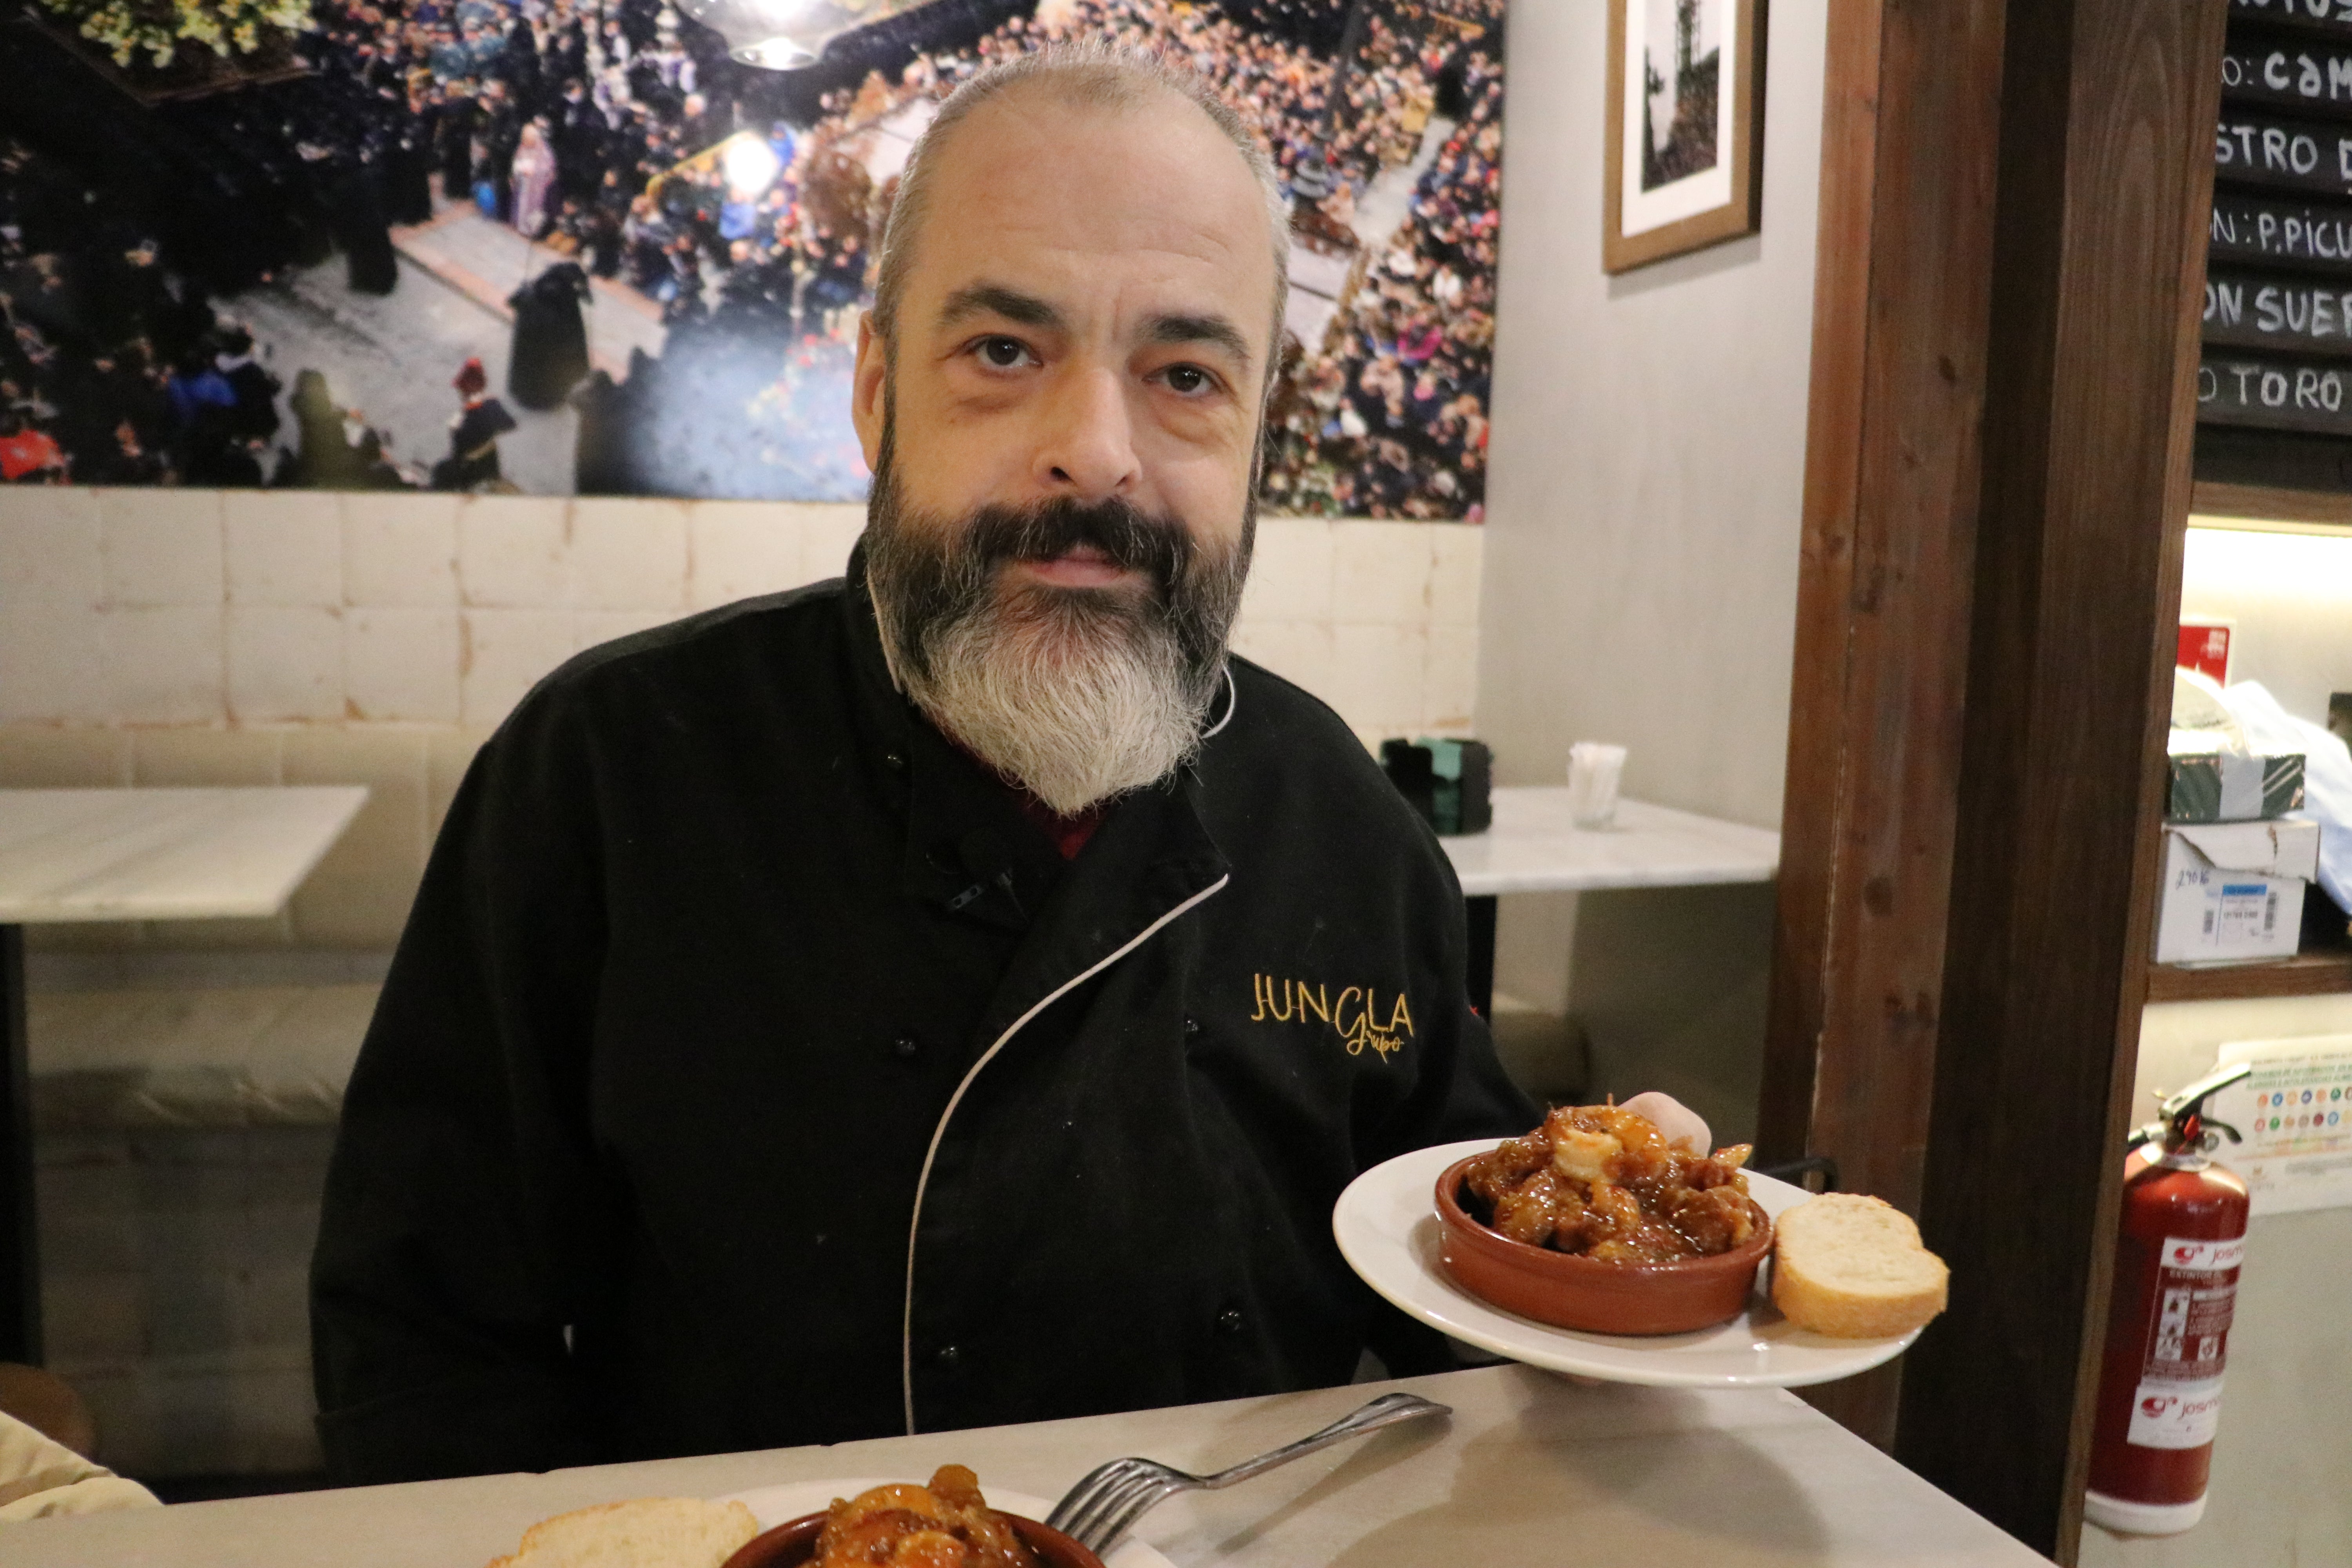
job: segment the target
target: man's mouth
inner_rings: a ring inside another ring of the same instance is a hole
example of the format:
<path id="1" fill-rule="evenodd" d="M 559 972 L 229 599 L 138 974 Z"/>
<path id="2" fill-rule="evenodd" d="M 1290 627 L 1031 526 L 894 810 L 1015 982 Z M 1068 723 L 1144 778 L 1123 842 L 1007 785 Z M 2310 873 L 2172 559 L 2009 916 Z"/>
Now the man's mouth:
<path id="1" fill-rule="evenodd" d="M 1014 563 L 1036 580 L 1053 586 L 1069 588 L 1101 588 L 1124 584 L 1139 575 L 1131 569 L 1119 565 L 1108 553 L 1091 544 L 1078 544 L 1053 557 L 1023 557 Z"/>

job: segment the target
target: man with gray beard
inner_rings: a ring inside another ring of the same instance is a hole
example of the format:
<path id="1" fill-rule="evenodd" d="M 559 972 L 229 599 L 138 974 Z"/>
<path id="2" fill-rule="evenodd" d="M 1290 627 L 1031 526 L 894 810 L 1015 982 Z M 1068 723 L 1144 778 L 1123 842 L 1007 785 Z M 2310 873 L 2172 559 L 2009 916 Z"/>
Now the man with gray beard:
<path id="1" fill-rule="evenodd" d="M 589 651 L 540 684 L 481 750 L 447 816 L 346 1099 L 312 1275 L 314 1358 L 326 1454 L 341 1479 L 384 1480 L 838 1440 L 1199 1401 L 1348 1381 L 1368 1348 L 1398 1373 L 1443 1367 L 1443 1344 L 1370 1295 L 1336 1252 L 1330 1206 L 1360 1170 L 1433 1142 L 1523 1132 L 1538 1112 L 1504 1077 L 1465 995 L 1464 911 L 1445 857 L 1328 708 L 1225 649 L 1249 561 L 1263 405 L 1281 311 L 1286 235 L 1265 158 L 1236 119 L 1188 79 L 1120 54 L 1066 50 L 991 70 L 949 100 L 916 150 L 885 237 L 876 308 L 861 329 L 853 412 L 875 477 L 867 530 L 844 580 L 735 605 Z"/>

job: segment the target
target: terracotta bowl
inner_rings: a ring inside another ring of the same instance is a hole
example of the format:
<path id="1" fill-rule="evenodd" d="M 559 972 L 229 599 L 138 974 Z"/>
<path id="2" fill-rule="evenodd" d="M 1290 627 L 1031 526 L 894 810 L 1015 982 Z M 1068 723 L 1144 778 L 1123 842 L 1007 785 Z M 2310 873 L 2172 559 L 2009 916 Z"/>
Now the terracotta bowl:
<path id="1" fill-rule="evenodd" d="M 721 1568 L 796 1568 L 812 1561 L 817 1539 L 830 1515 L 821 1511 L 792 1520 L 755 1537 L 728 1559 Z M 1099 1557 L 1065 1534 L 1039 1521 L 1010 1513 L 1003 1515 L 1044 1568 L 1104 1568 Z"/>
<path id="2" fill-rule="evenodd" d="M 1446 1168 L 1436 1182 L 1435 1200 L 1442 1225 L 1442 1258 L 1446 1271 L 1460 1287 L 1506 1310 L 1556 1327 L 1615 1335 L 1654 1335 L 1694 1331 L 1729 1321 L 1745 1309 L 1759 1266 L 1773 1243 L 1770 1217 L 1749 1199 L 1756 1229 L 1748 1241 L 1724 1254 L 1659 1264 L 1605 1262 L 1512 1240 L 1475 1220 L 1462 1205 L 1460 1194 L 1470 1158 Z"/>

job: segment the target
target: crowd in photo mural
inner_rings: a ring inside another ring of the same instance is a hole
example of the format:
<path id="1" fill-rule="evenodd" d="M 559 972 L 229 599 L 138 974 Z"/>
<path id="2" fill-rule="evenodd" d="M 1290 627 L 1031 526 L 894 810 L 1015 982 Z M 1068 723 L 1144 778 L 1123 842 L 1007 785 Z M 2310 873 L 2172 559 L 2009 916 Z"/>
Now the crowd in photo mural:
<path id="1" fill-rule="evenodd" d="M 274 79 L 161 104 L 79 136 L 55 123 L 55 97 L 0 92 L 0 476 L 11 482 L 499 489 L 495 438 L 508 416 L 478 365 L 451 365 L 450 452 L 401 453 L 313 369 L 260 342 L 238 299 L 294 269 L 340 264 L 342 287 L 381 296 L 400 286 L 399 237 L 460 209 L 531 237 L 551 265 L 509 303 L 557 318 L 592 287 L 628 289 L 660 319 L 662 349 L 593 370 L 575 341 L 542 394 L 579 410 L 577 487 L 583 493 L 747 493 L 668 471 L 631 439 L 689 384 L 786 468 L 795 407 L 778 389 L 796 366 L 845 363 L 897 179 L 868 173 L 872 129 L 904 123 L 987 64 L 1064 37 L 1101 37 L 1160 52 L 1200 72 L 1263 136 L 1293 199 L 1298 243 L 1345 279 L 1317 342 L 1289 340 L 1272 401 L 1263 502 L 1283 512 L 1477 521 L 1482 514 L 1493 333 L 1503 119 L 1502 0 L 961 0 L 906 11 L 856 35 L 857 75 L 832 64 L 830 88 L 738 64 L 719 37 L 658 0 L 315 0 L 291 46 L 300 67 Z M 3 37 L 0 73 L 31 71 L 53 40 Z M 1402 221 L 1367 237 L 1358 203 L 1381 184 Z M 793 493 L 790 474 L 753 479 L 749 493 Z M 524 390 L 520 332 L 509 397 Z M 743 147 L 766 177 L 745 189 Z"/>

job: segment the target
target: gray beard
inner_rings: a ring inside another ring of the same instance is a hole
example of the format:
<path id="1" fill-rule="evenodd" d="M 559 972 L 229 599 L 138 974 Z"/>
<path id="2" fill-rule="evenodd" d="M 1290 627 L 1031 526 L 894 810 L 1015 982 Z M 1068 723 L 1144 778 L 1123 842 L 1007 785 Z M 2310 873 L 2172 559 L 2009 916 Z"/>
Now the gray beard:
<path id="1" fill-rule="evenodd" d="M 903 507 L 891 482 L 887 433 L 868 509 L 867 578 L 892 672 L 911 701 L 954 741 L 1060 815 L 1069 816 L 1165 778 L 1196 752 L 1201 727 L 1222 683 L 1227 639 L 1248 565 L 1251 528 L 1239 545 L 1212 557 L 1172 523 L 1144 523 L 1163 554 L 1156 568 L 1110 553 L 1160 579 L 1156 589 L 1066 589 L 1007 581 L 1012 557 L 974 540 L 981 514 L 954 522 Z"/>

